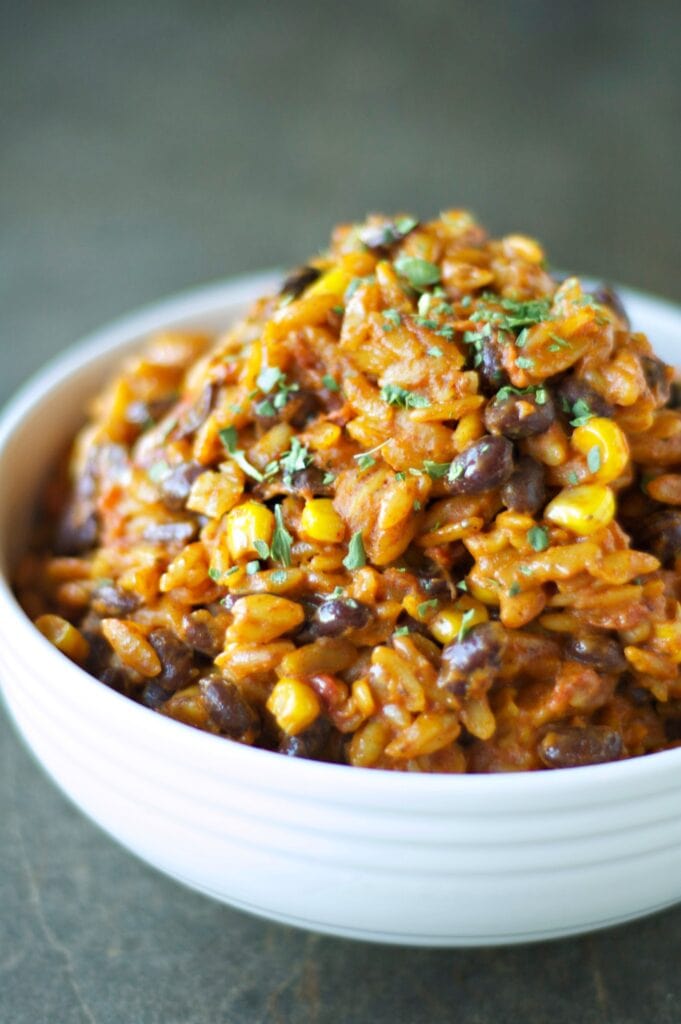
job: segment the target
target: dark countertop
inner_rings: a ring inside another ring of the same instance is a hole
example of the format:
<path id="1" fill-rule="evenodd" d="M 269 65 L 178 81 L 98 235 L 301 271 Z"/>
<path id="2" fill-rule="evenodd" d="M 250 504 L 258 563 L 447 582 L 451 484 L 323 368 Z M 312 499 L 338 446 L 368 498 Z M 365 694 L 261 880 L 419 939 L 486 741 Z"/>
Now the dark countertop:
<path id="1" fill-rule="evenodd" d="M 471 206 L 493 231 L 521 230 L 541 237 L 557 265 L 632 284 L 681 301 L 681 74 L 678 56 L 681 10 L 678 4 L 619 5 L 581 0 L 568 4 L 383 0 L 334 4 L 170 0 L 6 5 L 0 42 L 2 129 L 0 152 L 0 400 L 47 358 L 108 319 L 175 290 L 244 271 L 298 261 L 323 243 L 331 223 L 375 209 L 408 209 L 425 216 L 447 206 Z M 14 1024 L 388 1023 L 516 1024 L 673 1024 L 681 1020 L 681 909 L 595 936 L 529 947 L 463 951 L 404 950 L 323 938 L 259 921 L 195 895 L 155 873 L 116 846 L 69 805 L 29 757 L 0 710 L 0 1021 Z"/>

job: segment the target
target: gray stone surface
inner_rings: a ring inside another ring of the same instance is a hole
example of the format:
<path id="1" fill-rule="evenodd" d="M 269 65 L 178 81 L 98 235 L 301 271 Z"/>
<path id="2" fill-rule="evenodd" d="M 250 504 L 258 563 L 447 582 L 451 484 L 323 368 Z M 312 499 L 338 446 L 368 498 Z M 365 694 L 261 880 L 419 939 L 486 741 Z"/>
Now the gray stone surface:
<path id="1" fill-rule="evenodd" d="M 544 239 L 556 264 L 627 282 L 681 300 L 681 87 L 678 53 L 681 19 L 679 3 L 523 2 L 269 2 L 43 2 L 0 5 L 0 399 L 48 357 L 107 319 L 174 290 L 246 270 L 296 261 L 323 243 L 330 224 L 375 209 L 411 209 L 424 216 L 447 205 L 471 206 L 494 231 L 523 229 Z M 180 888 L 130 857 L 76 813 L 34 764 L 3 717 L 0 724 L 0 1016 L 2 1024 L 142 1024 L 369 1022 L 573 1024 L 671 1024 L 681 1019 L 681 910 L 584 939 L 505 951 L 406 951 L 320 938 L 248 918 Z"/>

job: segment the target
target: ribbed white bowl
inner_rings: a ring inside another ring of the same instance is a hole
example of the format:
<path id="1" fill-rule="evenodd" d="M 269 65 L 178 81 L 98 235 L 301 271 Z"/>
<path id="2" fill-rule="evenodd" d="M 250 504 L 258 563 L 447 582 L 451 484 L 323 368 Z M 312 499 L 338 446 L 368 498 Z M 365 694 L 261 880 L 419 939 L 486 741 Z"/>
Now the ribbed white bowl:
<path id="1" fill-rule="evenodd" d="M 223 328 L 272 283 L 272 275 L 261 275 L 183 295 L 112 325 L 53 363 L 23 389 L 5 413 L 0 425 L 0 666 L 6 702 L 29 747 L 64 792 L 94 821 L 142 859 L 198 890 L 263 916 L 329 933 L 386 942 L 445 946 L 511 943 L 577 933 L 643 915 L 681 899 L 681 749 L 617 764 L 545 773 L 462 777 L 405 775 L 313 763 L 246 748 L 168 720 L 107 689 L 61 656 L 35 629 L 15 602 L 6 579 L 13 559 L 24 543 L 33 502 L 56 454 L 79 425 L 85 402 L 128 351 L 159 327 L 214 329 Z M 624 292 L 635 325 L 648 332 L 661 355 L 674 362 L 681 351 L 681 310 L 659 300 Z"/>

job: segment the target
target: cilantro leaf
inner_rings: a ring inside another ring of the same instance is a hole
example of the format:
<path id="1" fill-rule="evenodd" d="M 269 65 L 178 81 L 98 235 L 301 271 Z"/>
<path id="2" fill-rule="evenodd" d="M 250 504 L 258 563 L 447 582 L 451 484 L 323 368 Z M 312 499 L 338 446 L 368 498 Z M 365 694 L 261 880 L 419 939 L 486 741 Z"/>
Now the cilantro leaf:
<path id="1" fill-rule="evenodd" d="M 404 256 L 395 261 L 394 265 L 396 270 L 401 276 L 405 277 L 414 288 L 420 291 L 429 286 L 439 283 L 441 278 L 440 270 L 438 266 L 428 261 L 415 257 Z"/>
<path id="2" fill-rule="evenodd" d="M 363 567 L 366 563 L 366 555 L 361 531 L 357 531 L 352 536 L 348 546 L 348 553 L 343 560 L 343 564 L 347 570 L 357 569 Z"/>
<path id="3" fill-rule="evenodd" d="M 293 538 L 284 525 L 282 507 L 280 503 L 274 508 L 275 522 L 275 527 L 270 548 L 271 558 L 285 567 L 291 566 L 291 548 Z"/>
<path id="4" fill-rule="evenodd" d="M 397 406 L 405 409 L 414 408 L 426 408 L 430 404 L 427 398 L 396 385 L 392 384 L 386 384 L 381 389 L 381 398 L 389 404 Z"/>

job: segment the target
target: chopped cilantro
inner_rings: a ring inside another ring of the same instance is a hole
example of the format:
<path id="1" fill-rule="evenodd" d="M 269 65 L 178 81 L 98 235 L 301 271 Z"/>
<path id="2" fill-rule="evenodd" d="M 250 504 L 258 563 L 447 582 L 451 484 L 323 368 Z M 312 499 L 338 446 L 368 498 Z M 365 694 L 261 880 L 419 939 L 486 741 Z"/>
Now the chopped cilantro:
<path id="1" fill-rule="evenodd" d="M 531 358 L 521 356 L 516 358 L 516 364 L 519 368 L 524 369 L 531 370 L 534 366 L 534 360 Z"/>
<path id="2" fill-rule="evenodd" d="M 331 472 L 326 472 L 323 477 L 322 481 L 323 485 L 327 486 L 331 484 L 335 481 L 335 474 Z"/>
<path id="3" fill-rule="evenodd" d="M 444 354 L 442 349 L 437 346 L 433 346 L 427 350 L 427 355 L 437 358 L 441 358 Z"/>
<path id="4" fill-rule="evenodd" d="M 402 471 L 400 471 L 395 474 L 395 479 L 401 482 L 403 482 L 406 478 L 406 473 Z"/>
<path id="5" fill-rule="evenodd" d="M 403 627 L 396 628 L 393 632 L 393 636 L 398 637 L 408 635 L 410 631 L 408 626 L 401 626 Z"/>
<path id="6" fill-rule="evenodd" d="M 568 472 L 567 477 L 569 485 L 575 486 L 579 484 L 579 478 L 576 472 L 573 470 Z"/>
<path id="7" fill-rule="evenodd" d="M 269 558 L 270 551 L 269 546 L 264 540 L 260 539 L 256 539 L 253 545 L 256 551 L 260 558 L 265 559 Z"/>
<path id="8" fill-rule="evenodd" d="M 456 588 L 464 592 L 468 592 L 468 584 L 466 580 L 462 580 L 456 583 Z"/>
<path id="9" fill-rule="evenodd" d="M 330 596 L 333 599 L 337 599 L 343 596 L 345 592 L 344 588 L 340 586 L 336 586 Z"/>
<path id="10" fill-rule="evenodd" d="M 288 573 L 282 569 L 278 569 L 271 572 L 271 579 L 273 583 L 277 584 L 281 584 L 285 583 L 288 577 Z"/>
<path id="11" fill-rule="evenodd" d="M 215 582 L 219 582 L 221 578 L 222 574 L 217 568 L 209 567 L 208 574 L 209 578 Z"/>
<path id="12" fill-rule="evenodd" d="M 265 399 L 255 404 L 254 410 L 257 415 L 265 417 L 270 417 L 275 415 L 276 411 L 269 399 Z"/>
<path id="13" fill-rule="evenodd" d="M 405 409 L 414 408 L 424 408 L 429 406 L 429 401 L 425 397 L 393 384 L 386 384 L 381 389 L 381 398 L 389 404 L 401 407 Z"/>
<path id="14" fill-rule="evenodd" d="M 368 453 L 362 453 L 362 454 L 354 456 L 354 458 L 360 470 L 364 470 L 369 468 L 376 464 L 376 460 Z"/>
<path id="15" fill-rule="evenodd" d="M 587 464 L 591 473 L 595 474 L 602 468 L 602 453 L 600 448 L 598 445 L 594 445 L 589 451 L 587 455 Z"/>
<path id="16" fill-rule="evenodd" d="M 360 287 L 366 284 L 372 283 L 376 280 L 372 274 L 364 277 L 356 277 L 351 280 L 346 290 L 344 297 L 346 301 L 350 299 Z"/>
<path id="17" fill-rule="evenodd" d="M 464 640 L 472 628 L 473 622 L 476 612 L 477 611 L 473 608 L 464 611 L 456 642 L 460 643 Z"/>
<path id="18" fill-rule="evenodd" d="M 444 477 L 450 469 L 451 463 L 440 463 L 429 460 L 424 460 L 423 465 L 423 469 L 426 474 L 432 478 L 437 479 Z"/>
<path id="19" fill-rule="evenodd" d="M 357 531 L 352 536 L 348 546 L 348 553 L 343 560 L 343 564 L 347 570 L 357 569 L 363 567 L 366 563 L 366 555 L 361 531 Z"/>
<path id="20" fill-rule="evenodd" d="M 589 422 L 595 415 L 586 401 L 582 399 L 578 399 L 572 406 L 572 414 L 573 418 L 570 421 L 570 425 L 576 427 L 582 426 Z"/>
<path id="21" fill-rule="evenodd" d="M 340 305 L 332 306 L 332 312 L 339 316 L 343 316 L 345 311 L 344 306 Z"/>
<path id="22" fill-rule="evenodd" d="M 237 433 L 235 427 L 231 426 L 220 430 L 219 437 L 229 454 L 240 467 L 244 473 L 259 482 L 263 482 L 264 476 L 258 470 L 249 463 L 244 452 L 237 448 Z"/>
<path id="23" fill-rule="evenodd" d="M 287 530 L 284 524 L 281 503 L 274 508 L 275 522 L 275 527 L 272 541 L 270 547 L 271 557 L 285 567 L 291 566 L 291 554 L 292 536 Z"/>
<path id="24" fill-rule="evenodd" d="M 417 613 L 419 618 L 422 619 L 427 615 L 429 611 L 435 611 L 439 606 L 439 600 L 434 598 L 421 603 L 417 607 Z"/>
<path id="25" fill-rule="evenodd" d="M 428 261 L 414 257 L 404 256 L 395 261 L 394 266 L 398 273 L 407 279 L 414 288 L 420 291 L 431 285 L 439 283 L 440 279 L 440 268 Z"/>
<path id="26" fill-rule="evenodd" d="M 246 565 L 246 572 L 248 576 L 253 575 L 260 570 L 260 562 L 257 560 L 251 560 Z"/>
<path id="27" fill-rule="evenodd" d="M 421 510 L 422 508 L 422 503 L 417 499 L 416 498 L 413 502 L 413 510 L 417 512 Z"/>
<path id="28" fill-rule="evenodd" d="M 518 582 L 513 582 L 510 587 L 508 593 L 510 597 L 514 597 L 518 596 L 521 592 L 521 588 Z"/>
<path id="29" fill-rule="evenodd" d="M 266 367 L 261 369 L 256 380 L 256 383 L 261 392 L 266 393 L 270 392 L 278 383 L 284 379 L 284 375 L 278 367 Z"/>
<path id="30" fill-rule="evenodd" d="M 538 552 L 543 552 L 549 547 L 550 543 L 548 532 L 546 528 L 538 526 L 534 526 L 527 532 L 527 538 L 532 548 Z"/>
<path id="31" fill-rule="evenodd" d="M 291 448 L 279 458 L 279 465 L 284 477 L 284 481 L 289 481 L 292 475 L 297 472 L 301 471 L 311 464 L 312 458 L 307 448 L 301 443 L 297 437 L 291 438 Z"/>
<path id="32" fill-rule="evenodd" d="M 333 392 L 339 392 L 339 386 L 335 379 L 327 374 L 322 377 L 322 382 L 327 389 Z"/>

